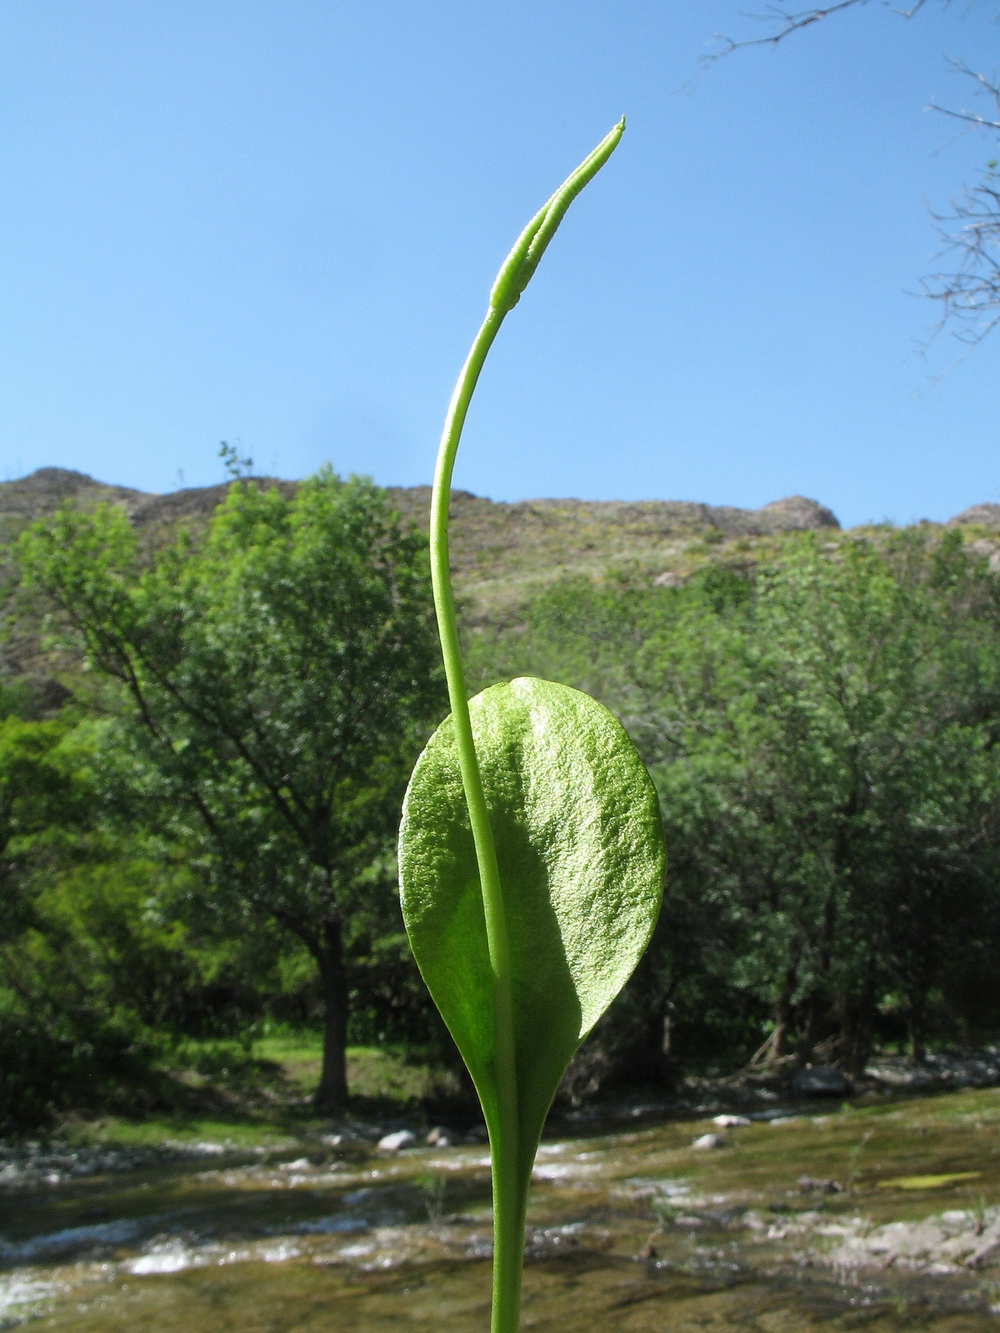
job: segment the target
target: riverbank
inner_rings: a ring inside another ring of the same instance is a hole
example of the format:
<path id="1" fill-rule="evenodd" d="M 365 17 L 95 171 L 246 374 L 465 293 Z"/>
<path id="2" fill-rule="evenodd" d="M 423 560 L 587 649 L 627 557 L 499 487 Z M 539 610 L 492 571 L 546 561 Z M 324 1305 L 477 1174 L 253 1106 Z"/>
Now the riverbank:
<path id="1" fill-rule="evenodd" d="M 866 1323 L 887 1328 L 989 1329 L 1000 1307 L 1000 1089 L 982 1088 L 923 1095 L 873 1091 L 849 1102 L 772 1102 L 740 1112 L 708 1109 L 656 1118 L 647 1104 L 620 1105 L 610 1129 L 552 1124 L 536 1163 L 529 1214 L 526 1316 L 536 1330 L 595 1333 L 610 1326 L 625 1333 L 735 1321 L 768 1333 Z M 9 1146 L 0 1195 L 0 1324 L 9 1328 L 37 1315 L 53 1333 L 113 1333 L 147 1325 L 168 1333 L 220 1333 L 227 1328 L 295 1333 L 329 1327 L 332 1309 L 351 1333 L 379 1333 L 399 1322 L 402 1296 L 415 1333 L 463 1333 L 480 1325 L 488 1301 L 490 1232 L 488 1151 L 482 1143 L 426 1137 L 380 1146 L 376 1135 L 390 1124 L 347 1120 L 301 1136 L 238 1146 L 208 1139 L 120 1147 L 37 1145 Z"/>
<path id="2" fill-rule="evenodd" d="M 285 1040 L 262 1044 L 246 1059 L 279 1067 L 284 1096 L 240 1098 L 230 1083 L 226 1105 L 209 1115 L 197 1110 L 142 1116 L 63 1117 L 41 1134 L 0 1139 L 0 1188 L 53 1186 L 96 1175 L 211 1160 L 236 1152 L 260 1157 L 296 1150 L 323 1150 L 333 1144 L 352 1145 L 360 1151 L 396 1134 L 409 1135 L 407 1146 L 418 1145 L 432 1133 L 434 1143 L 483 1142 L 484 1132 L 475 1103 L 461 1099 L 455 1076 L 386 1051 L 357 1048 L 352 1052 L 353 1084 L 361 1089 L 350 1115 L 331 1119 L 314 1113 L 306 1093 L 319 1058 L 306 1042 Z M 665 1120 L 733 1113 L 765 1118 L 848 1100 L 860 1105 L 890 1097 L 912 1097 L 965 1089 L 1000 1087 L 1000 1044 L 971 1051 L 934 1052 L 918 1065 L 901 1056 L 882 1054 L 871 1059 L 863 1077 L 844 1084 L 842 1092 L 815 1098 L 797 1093 L 794 1063 L 744 1070 L 722 1078 L 687 1078 L 670 1092 L 608 1098 L 578 1109 L 555 1106 L 545 1136 L 596 1131 Z"/>
<path id="3" fill-rule="evenodd" d="M 258 1096 L 241 1098 L 230 1083 L 223 1098 L 213 1098 L 213 1111 L 175 1109 L 151 1115 L 63 1116 L 39 1133 L 0 1137 L 0 1186 L 21 1177 L 38 1183 L 177 1162 L 194 1162 L 232 1152 L 265 1155 L 311 1144 L 372 1145 L 393 1134 L 408 1133 L 407 1147 L 430 1135 L 431 1143 L 483 1142 L 485 1132 L 475 1100 L 460 1095 L 458 1081 L 449 1071 L 432 1068 L 388 1050 L 354 1048 L 351 1061 L 354 1086 L 360 1088 L 349 1113 L 335 1118 L 316 1113 L 307 1092 L 319 1058 L 299 1040 L 290 1044 L 291 1057 L 280 1071 L 286 1095 Z M 870 1061 L 862 1077 L 849 1080 L 833 1069 L 815 1068 L 825 1092 L 811 1096 L 798 1088 L 794 1061 L 743 1070 L 719 1078 L 687 1077 L 670 1091 L 648 1090 L 609 1096 L 574 1109 L 557 1101 L 549 1117 L 546 1137 L 569 1132 L 601 1131 L 651 1122 L 739 1112 L 762 1120 L 848 1103 L 858 1107 L 887 1098 L 927 1096 L 969 1089 L 1000 1087 L 1000 1044 L 967 1051 L 930 1052 L 920 1064 L 898 1055 L 880 1054 Z M 270 1045 L 269 1062 L 273 1064 L 276 1044 Z M 844 1086 L 828 1083 L 830 1074 Z"/>

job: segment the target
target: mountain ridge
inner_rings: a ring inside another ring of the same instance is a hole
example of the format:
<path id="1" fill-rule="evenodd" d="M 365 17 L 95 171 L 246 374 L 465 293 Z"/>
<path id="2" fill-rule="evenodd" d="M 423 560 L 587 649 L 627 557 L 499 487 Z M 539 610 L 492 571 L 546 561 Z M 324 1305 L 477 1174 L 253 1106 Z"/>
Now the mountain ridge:
<path id="1" fill-rule="evenodd" d="M 591 501 L 572 498 L 537 498 L 511 502 L 496 501 L 461 490 L 452 490 L 453 504 L 463 508 L 470 503 L 494 507 L 503 512 L 562 511 L 586 512 L 605 521 L 634 520 L 640 518 L 659 531 L 673 531 L 678 525 L 715 527 L 726 533 L 756 535 L 777 531 L 806 530 L 841 526 L 831 511 L 817 501 L 796 495 L 776 500 L 757 509 L 710 505 L 702 502 L 649 499 L 640 501 L 599 500 Z M 21 478 L 0 483 L 0 518 L 15 514 L 37 518 L 69 499 L 81 501 L 88 507 L 104 502 L 118 503 L 136 523 L 144 525 L 161 517 L 183 517 L 211 512 L 224 497 L 230 482 L 157 494 L 98 480 L 83 472 L 56 467 L 44 467 Z M 386 491 L 405 516 L 416 521 L 429 510 L 431 487 L 423 485 L 412 487 L 386 487 Z M 265 476 L 246 478 L 257 484 L 292 491 L 299 483 Z"/>
<path id="2" fill-rule="evenodd" d="M 663 534 L 681 527 L 703 526 L 716 528 L 728 535 L 762 535 L 783 531 L 817 530 L 842 527 L 831 510 L 816 500 L 798 495 L 781 498 L 755 509 L 690 501 L 650 499 L 637 501 L 582 500 L 571 497 L 496 501 L 462 490 L 452 490 L 452 504 L 460 510 L 471 504 L 519 514 L 545 512 L 584 512 L 607 522 L 642 520 Z M 162 518 L 177 518 L 208 514 L 224 498 L 229 482 L 162 493 L 148 492 L 98 480 L 83 472 L 56 467 L 44 467 L 21 478 L 0 482 L 0 520 L 15 515 L 36 518 L 68 499 L 79 499 L 89 506 L 106 501 L 119 504 L 142 526 Z M 430 502 L 430 485 L 384 488 L 404 516 L 425 525 Z M 946 526 L 972 524 L 1000 528 L 1000 503 L 976 503 L 946 521 Z M 264 476 L 246 478 L 255 483 L 292 492 L 299 482 Z"/>
<path id="3" fill-rule="evenodd" d="M 571 576 L 599 582 L 610 575 L 623 577 L 639 586 L 678 587 L 706 564 L 720 564 L 748 573 L 774 556 L 782 543 L 803 531 L 822 533 L 831 552 L 850 536 L 827 507 L 800 496 L 788 497 L 753 510 L 683 501 L 596 501 L 548 499 L 497 502 L 456 489 L 451 496 L 451 563 L 463 621 L 470 633 L 482 627 L 517 628 L 526 603 L 553 581 Z M 0 573 L 8 588 L 0 644 L 0 678 L 23 675 L 45 706 L 58 706 L 66 692 L 53 678 L 51 664 L 43 648 L 41 620 L 33 605 L 14 595 L 17 584 L 10 544 L 24 527 L 70 500 L 89 510 L 106 501 L 123 507 L 147 550 L 169 542 L 180 527 L 203 528 L 231 483 L 184 489 L 160 495 L 98 481 L 82 472 L 53 467 L 40 469 L 24 478 L 0 483 L 0 542 L 9 548 L 0 558 Z M 965 542 L 1000 574 L 1000 504 L 973 505 L 944 524 L 921 523 L 931 541 L 946 527 L 963 526 Z M 386 487 L 390 501 L 404 519 L 428 528 L 431 487 Z M 277 488 L 290 497 L 299 483 L 270 478 L 248 478 L 250 484 Z"/>
<path id="4" fill-rule="evenodd" d="M 461 490 L 451 491 L 451 560 L 458 593 L 470 621 L 510 620 L 518 605 L 551 580 L 572 575 L 600 579 L 614 569 L 662 587 L 682 582 L 705 561 L 722 561 L 749 570 L 793 532 L 827 533 L 833 543 L 846 536 L 832 511 L 815 500 L 793 495 L 753 509 L 685 501 L 590 501 L 571 498 L 495 501 Z M 145 543 L 154 547 L 170 539 L 177 526 L 201 527 L 226 495 L 230 482 L 158 494 L 102 482 L 82 472 L 53 467 L 39 469 L 21 479 L 0 483 L 0 540 L 10 541 L 22 527 L 70 500 L 89 510 L 106 501 L 123 507 Z M 389 500 L 404 519 L 428 528 L 431 487 L 385 487 Z M 972 506 L 944 524 L 921 524 L 932 529 L 960 525 L 1000 534 L 1000 504 L 985 503 Z M 291 496 L 299 483 L 268 477 L 249 477 L 248 484 L 276 488 Z"/>

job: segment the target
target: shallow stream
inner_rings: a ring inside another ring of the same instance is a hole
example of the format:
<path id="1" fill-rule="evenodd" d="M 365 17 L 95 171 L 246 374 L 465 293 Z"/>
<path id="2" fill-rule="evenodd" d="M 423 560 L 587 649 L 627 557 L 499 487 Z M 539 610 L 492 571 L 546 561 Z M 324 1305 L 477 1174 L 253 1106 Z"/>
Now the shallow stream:
<path id="1" fill-rule="evenodd" d="M 640 1333 L 737 1325 L 770 1333 L 826 1327 L 1000 1329 L 1000 1090 L 990 1089 L 899 1102 L 886 1098 L 844 1109 L 817 1104 L 751 1113 L 749 1123 L 718 1125 L 710 1115 L 546 1138 L 539 1153 L 529 1215 L 523 1327 L 565 1333 Z M 135 1162 L 125 1154 L 53 1156 L 45 1175 L 10 1164 L 0 1172 L 0 1327 L 107 1333 L 147 1328 L 162 1333 L 402 1333 L 472 1333 L 488 1329 L 490 1228 L 488 1152 L 483 1144 L 414 1148 L 388 1155 L 357 1139 L 328 1137 L 279 1153 L 240 1154 L 221 1145 L 202 1145 L 185 1158 Z M 695 1147 L 708 1134 L 720 1142 Z"/>

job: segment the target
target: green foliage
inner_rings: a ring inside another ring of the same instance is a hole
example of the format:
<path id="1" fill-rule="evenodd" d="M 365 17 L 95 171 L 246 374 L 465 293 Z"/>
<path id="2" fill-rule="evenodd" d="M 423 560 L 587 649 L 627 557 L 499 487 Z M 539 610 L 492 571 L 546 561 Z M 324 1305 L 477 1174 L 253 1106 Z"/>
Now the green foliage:
<path id="1" fill-rule="evenodd" d="M 84 645 L 90 665 L 120 686 L 118 784 L 134 813 L 187 854 L 200 879 L 191 909 L 231 934 L 260 921 L 272 921 L 301 941 L 318 967 L 329 1034 L 320 1094 L 328 1105 L 342 1104 L 349 982 L 343 956 L 374 915 L 382 929 L 398 918 L 390 854 L 396 812 L 411 762 L 443 697 L 433 644 L 423 538 L 401 526 L 378 489 L 363 480 L 340 481 L 328 470 L 300 486 L 294 496 L 247 481 L 234 483 L 199 543 L 184 534 L 154 555 L 142 552 L 123 511 L 108 506 L 89 516 L 68 508 L 27 531 L 18 550 L 28 581 L 55 601 L 68 632 Z"/>
<path id="2" fill-rule="evenodd" d="M 69 834 L 66 825 L 80 824 L 85 797 L 77 781 L 69 728 L 61 721 L 26 721 L 12 714 L 0 720 L 0 938 L 16 930 L 29 910 L 25 890 L 38 861 L 56 850 L 55 845 Z"/>
<path id="3" fill-rule="evenodd" d="M 662 897 L 664 850 L 656 794 L 638 756 L 617 720 L 602 706 L 578 691 L 537 679 L 521 679 L 486 690 L 471 702 L 477 756 L 497 851 L 508 941 L 518 1107 L 518 1170 L 525 1189 L 547 1110 L 570 1057 L 632 972 L 649 939 Z M 452 722 L 450 718 L 436 731 L 417 764 L 407 794 L 399 840 L 403 915 L 418 965 L 473 1077 L 494 1140 L 499 1130 L 495 1000 L 481 886 Z"/>
<path id="4" fill-rule="evenodd" d="M 640 583 L 569 581 L 525 608 L 518 637 L 479 635 L 474 647 L 478 680 L 502 673 L 513 652 L 528 667 L 593 690 L 621 715 L 657 782 L 670 851 L 669 932 L 659 932 L 626 1006 L 640 995 L 649 1042 L 665 1041 L 682 1065 L 728 1063 L 752 1053 L 770 1028 L 772 1057 L 797 1047 L 860 1065 L 875 1034 L 894 1035 L 901 1020 L 917 1050 L 930 1030 L 935 993 L 949 1006 L 982 1006 L 962 979 L 994 973 L 998 943 L 997 831 L 1000 779 L 995 740 L 1000 698 L 1000 653 L 996 584 L 951 535 L 930 542 L 921 534 L 897 534 L 875 542 L 852 538 L 826 546 L 810 535 L 788 538 L 754 577 L 723 568 L 703 571 L 678 588 L 651 588 Z M 636 1015 L 626 1029 L 602 1025 L 597 1042 L 620 1040 L 635 1068 Z"/>
<path id="5" fill-rule="evenodd" d="M 26 721 L 12 714 L 0 720 L 0 1127 L 32 1124 L 69 1099 L 89 1101 L 127 1070 L 133 1074 L 144 1064 L 142 1023 L 127 996 L 142 967 L 152 962 L 148 951 L 129 950 L 130 977 L 115 977 L 107 951 L 114 952 L 106 928 L 125 927 L 118 900 L 110 917 L 90 910 L 87 892 L 109 847 L 98 829 L 93 764 L 98 749 L 97 728 L 62 717 Z"/>
<path id="6" fill-rule="evenodd" d="M 773 1006 L 798 1006 L 806 1049 L 838 1029 L 842 1056 L 852 1065 L 864 1064 L 875 1004 L 887 981 L 925 996 L 983 866 L 974 867 L 969 855 L 998 788 L 996 764 L 980 719 L 984 698 L 996 695 L 995 651 L 981 651 L 996 636 L 991 619 L 973 614 L 939 585 L 940 555 L 916 568 L 917 552 L 902 547 L 883 553 L 864 543 L 848 543 L 830 560 L 812 539 L 792 543 L 780 564 L 763 574 L 736 643 L 715 624 L 707 659 L 717 680 L 730 678 L 723 693 L 705 687 L 705 662 L 698 667 L 701 688 L 661 640 L 649 649 L 667 669 L 672 698 L 686 700 L 682 710 L 667 707 L 677 739 L 659 770 L 666 806 L 681 786 L 713 790 L 715 808 L 700 807 L 699 876 L 725 888 L 727 914 L 738 933 L 736 983 Z"/>

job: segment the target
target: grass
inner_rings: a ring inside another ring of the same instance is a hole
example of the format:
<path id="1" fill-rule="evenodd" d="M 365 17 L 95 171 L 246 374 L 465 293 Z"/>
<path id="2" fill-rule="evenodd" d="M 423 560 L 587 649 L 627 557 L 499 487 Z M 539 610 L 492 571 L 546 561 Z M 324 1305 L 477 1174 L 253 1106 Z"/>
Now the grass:
<path id="1" fill-rule="evenodd" d="M 729 1149 L 713 1154 L 688 1154 L 689 1124 L 677 1136 L 685 1176 L 705 1195 L 745 1193 L 748 1198 L 777 1200 L 794 1211 L 821 1209 L 830 1215 L 851 1214 L 860 1208 L 877 1225 L 896 1220 L 914 1221 L 949 1208 L 982 1210 L 1000 1201 L 1000 1124 L 994 1117 L 1000 1108 L 1000 1089 L 989 1088 L 849 1105 L 841 1113 L 816 1105 L 817 1114 L 800 1113 L 783 1123 L 756 1123 L 729 1136 Z M 839 1193 L 818 1197 L 801 1194 L 797 1180 L 803 1172 L 818 1180 L 834 1179 L 843 1188 Z"/>
<path id="2" fill-rule="evenodd" d="M 352 1098 L 369 1103 L 405 1104 L 454 1098 L 460 1094 L 460 1082 L 453 1072 L 423 1059 L 420 1053 L 409 1053 L 403 1047 L 383 1046 L 374 1047 L 354 1046 L 347 1050 L 347 1076 Z M 271 1034 L 252 1043 L 253 1059 L 279 1065 L 288 1085 L 297 1088 L 301 1095 L 309 1095 L 318 1082 L 322 1055 L 321 1037 L 317 1032 Z"/>
<path id="3" fill-rule="evenodd" d="M 58 1138 L 72 1147 L 150 1148 L 167 1144 L 190 1147 L 200 1143 L 224 1144 L 233 1148 L 251 1150 L 258 1147 L 277 1148 L 288 1146 L 321 1131 L 327 1122 L 319 1117 L 284 1120 L 277 1117 L 270 1121 L 243 1117 L 206 1117 L 183 1112 L 134 1119 L 122 1116 L 107 1116 L 91 1121 L 73 1119 L 60 1125 Z"/>
<path id="4" fill-rule="evenodd" d="M 151 1147 L 166 1142 L 174 1144 L 223 1143 L 238 1149 L 277 1148 L 315 1137 L 329 1128 L 330 1117 L 316 1113 L 310 1100 L 319 1079 L 323 1044 L 319 1033 L 281 1031 L 246 1044 L 233 1041 L 188 1041 L 175 1050 L 164 1067 L 177 1096 L 159 1098 L 168 1105 L 89 1117 L 73 1115 L 58 1122 L 57 1137 L 71 1146 Z M 372 1120 L 400 1118 L 427 1104 L 462 1101 L 463 1087 L 455 1072 L 398 1047 L 356 1047 L 348 1049 L 348 1075 L 352 1113 Z"/>
<path id="5" fill-rule="evenodd" d="M 463 1083 L 454 1071 L 405 1057 L 401 1053 L 383 1048 L 348 1048 L 348 1080 L 354 1096 L 365 1100 L 403 1103 L 449 1101 L 461 1097 Z"/>

